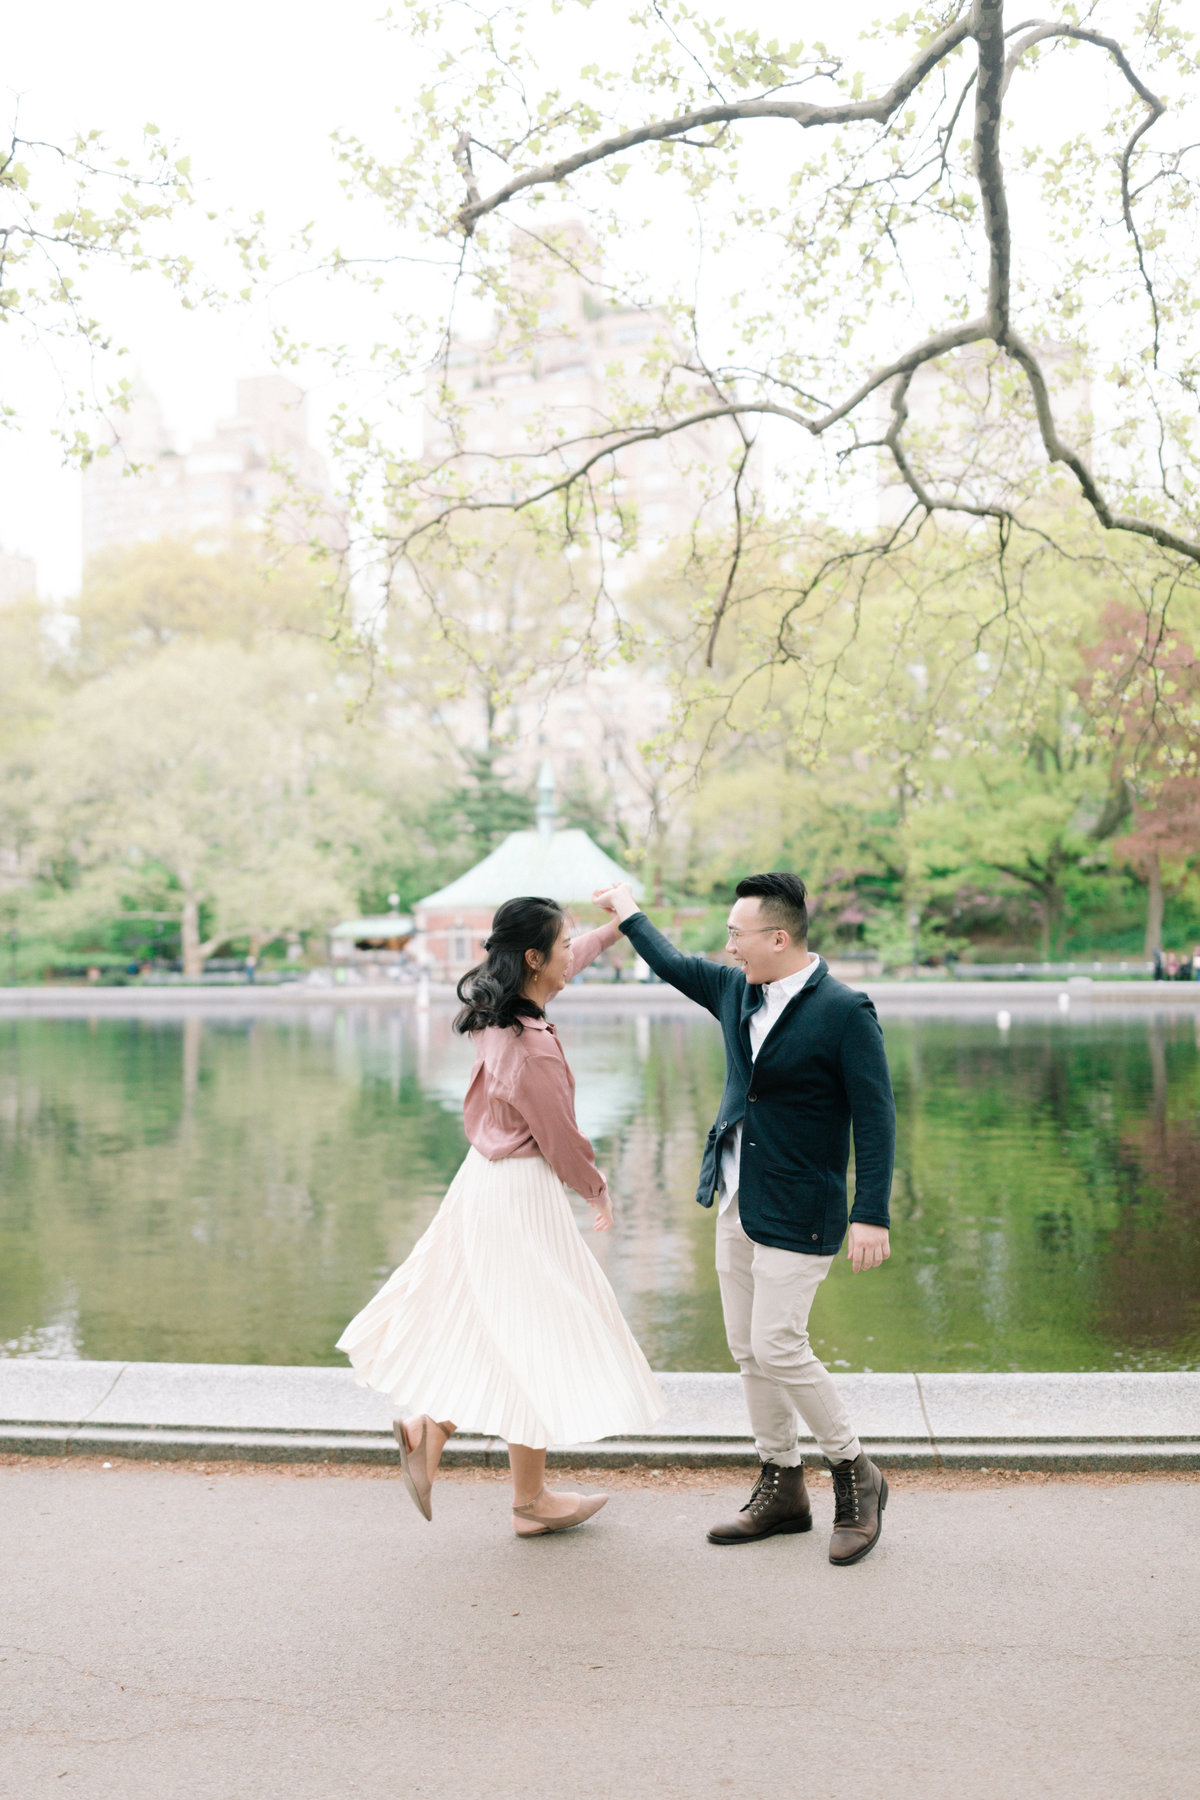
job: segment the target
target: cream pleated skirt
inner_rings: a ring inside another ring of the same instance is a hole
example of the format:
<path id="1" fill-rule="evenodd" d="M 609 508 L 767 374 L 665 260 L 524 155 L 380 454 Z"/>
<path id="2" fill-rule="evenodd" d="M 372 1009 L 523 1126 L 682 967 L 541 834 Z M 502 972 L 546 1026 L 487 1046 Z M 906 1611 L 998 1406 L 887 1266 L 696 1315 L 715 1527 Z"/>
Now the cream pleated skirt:
<path id="1" fill-rule="evenodd" d="M 666 1406 L 644 1356 L 624 1320 L 610 1285 L 583 1240 L 563 1184 L 540 1156 L 489 1161 L 471 1147 L 431 1224 L 405 1261 L 341 1335 L 337 1345 L 350 1359 L 359 1383 L 388 1394 L 399 1412 L 452 1421 L 463 1431 L 540 1449 L 648 1430 L 662 1415 Z"/>

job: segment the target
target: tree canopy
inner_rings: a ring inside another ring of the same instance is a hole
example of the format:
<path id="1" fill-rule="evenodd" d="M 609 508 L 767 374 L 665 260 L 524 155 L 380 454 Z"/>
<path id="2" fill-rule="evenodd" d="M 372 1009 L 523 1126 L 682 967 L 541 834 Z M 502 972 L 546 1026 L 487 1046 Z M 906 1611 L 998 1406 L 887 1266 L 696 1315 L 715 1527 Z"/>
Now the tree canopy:
<path id="1" fill-rule="evenodd" d="M 883 562 L 918 567 L 935 537 L 952 529 L 1004 632 L 1040 629 L 1021 574 L 1040 555 L 1120 566 L 1136 541 L 1147 616 L 1200 570 L 1195 508 L 1196 63 L 1176 9 L 1112 0 L 1037 22 L 1008 14 L 1001 0 L 949 0 L 855 34 L 852 21 L 822 21 L 820 42 L 782 43 L 743 10 L 730 26 L 676 0 L 657 0 L 622 19 L 583 0 L 529 9 L 427 8 L 414 0 L 392 16 L 427 74 L 398 158 L 351 137 L 340 144 L 351 186 L 383 208 L 395 253 L 364 266 L 339 252 L 336 265 L 399 296 L 390 333 L 372 352 L 404 410 L 418 397 L 428 419 L 421 451 L 386 404 L 345 409 L 338 434 L 362 556 L 373 554 L 395 605 L 425 618 L 423 570 L 476 533 L 482 565 L 499 516 L 520 514 L 548 558 L 589 547 L 596 602 L 578 630 L 581 656 L 627 650 L 631 628 L 618 567 L 639 533 L 621 500 L 623 457 L 649 441 L 708 447 L 704 512 L 683 548 L 699 597 L 674 661 L 681 679 L 714 680 L 723 639 L 753 615 L 755 647 L 776 663 L 807 662 L 809 628 L 836 605 L 857 625 Z M 522 443 L 484 452 L 470 438 L 455 346 L 490 308 L 492 370 L 520 372 L 570 333 L 553 302 L 563 272 L 584 282 L 596 310 L 656 320 L 631 381 L 614 361 L 606 406 L 585 421 L 549 408 L 530 416 Z M 412 306 L 406 273 L 417 264 L 444 282 L 438 319 Z M 965 621 L 958 648 L 974 655 L 977 624 Z"/>
<path id="2" fill-rule="evenodd" d="M 180 209 L 194 204 L 190 162 L 153 122 L 145 124 L 136 153 L 124 154 L 108 145 L 99 129 L 86 130 L 59 144 L 24 136 L 16 106 L 7 143 L 0 146 L 0 323 L 26 354 L 33 346 L 47 350 L 62 382 L 66 413 L 57 431 L 68 454 L 86 462 L 98 450 L 90 425 L 96 413 L 118 414 L 131 397 L 131 383 L 108 365 L 107 353 L 118 350 L 107 324 L 92 312 L 87 277 L 95 264 L 116 263 L 132 272 L 154 271 L 173 283 L 186 306 L 212 290 L 197 278 L 196 268 L 161 229 Z M 73 356 L 61 363 L 58 353 L 66 348 L 84 351 L 83 377 Z M 10 404 L 0 402 L 0 423 L 14 424 L 17 414 Z"/>

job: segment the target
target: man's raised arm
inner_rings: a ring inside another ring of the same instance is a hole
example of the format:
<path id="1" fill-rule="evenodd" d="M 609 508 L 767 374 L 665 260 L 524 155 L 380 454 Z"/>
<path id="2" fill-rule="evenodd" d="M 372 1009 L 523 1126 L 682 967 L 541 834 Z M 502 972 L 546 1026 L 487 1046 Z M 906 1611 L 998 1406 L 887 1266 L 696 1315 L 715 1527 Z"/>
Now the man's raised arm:
<path id="1" fill-rule="evenodd" d="M 592 901 L 606 910 L 616 919 L 638 954 L 660 978 L 715 1014 L 719 1009 L 721 995 L 727 981 L 742 978 L 739 971 L 710 962 L 706 957 L 684 955 L 656 928 L 639 908 L 630 887 L 623 882 L 606 889 L 596 889 Z"/>

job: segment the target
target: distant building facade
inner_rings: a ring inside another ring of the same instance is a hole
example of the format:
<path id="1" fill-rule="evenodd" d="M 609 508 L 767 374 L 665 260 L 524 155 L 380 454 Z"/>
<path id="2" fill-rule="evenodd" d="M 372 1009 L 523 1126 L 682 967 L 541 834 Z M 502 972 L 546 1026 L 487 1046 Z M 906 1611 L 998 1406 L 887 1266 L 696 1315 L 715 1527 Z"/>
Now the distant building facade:
<path id="1" fill-rule="evenodd" d="M 485 339 L 453 338 L 444 362 L 430 372 L 426 390 L 424 454 L 431 467 L 457 451 L 456 466 L 477 494 L 511 492 L 510 457 L 536 476 L 562 474 L 608 434 L 625 430 L 622 420 L 653 418 L 664 379 L 659 352 L 673 353 L 672 389 L 689 384 L 698 406 L 713 395 L 701 378 L 684 374 L 685 362 L 665 308 L 614 309 L 575 268 L 597 264 L 597 247 L 582 224 L 570 223 L 558 231 L 574 252 L 571 268 L 513 235 L 513 283 L 537 310 L 533 346 L 512 344 L 501 319 Z M 686 431 L 636 443 L 615 452 L 616 481 L 606 493 L 604 467 L 594 472 L 600 506 L 637 514 L 638 546 L 621 554 L 621 580 L 634 579 L 669 541 L 691 532 L 724 482 L 728 457 L 742 442 L 732 422 L 722 418 Z M 451 393 L 449 409 L 439 397 L 443 380 Z"/>
<path id="2" fill-rule="evenodd" d="M 16 553 L 10 553 L 0 549 L 0 607 L 36 596 L 37 582 L 36 564 L 32 559 Z"/>
<path id="3" fill-rule="evenodd" d="M 710 395 L 701 379 L 682 374 L 683 356 L 665 308 L 615 309 L 576 270 L 597 266 L 596 245 L 582 225 L 570 224 L 559 231 L 572 252 L 569 265 L 528 249 L 522 236 L 513 239 L 513 282 L 538 312 L 532 347 L 512 348 L 502 319 L 485 338 L 456 337 L 427 381 L 423 455 L 432 470 L 453 455 L 456 478 L 478 497 L 510 498 L 513 466 L 538 479 L 561 475 L 623 417 L 652 417 L 664 377 L 661 357 L 675 358 L 671 386 L 690 381 L 698 406 Z M 646 834 L 657 812 L 656 776 L 638 746 L 667 726 L 673 693 L 664 672 L 643 661 L 524 684 L 501 722 L 511 750 L 505 760 L 515 780 L 531 783 L 542 759 L 549 758 L 565 785 L 587 787 L 631 838 Z M 637 517 L 637 544 L 616 554 L 610 542 L 605 583 L 615 593 L 644 577 L 668 545 L 727 518 L 730 456 L 742 441 L 731 421 L 723 419 L 680 433 L 640 442 L 615 453 L 613 482 L 601 468 L 595 488 L 600 528 L 607 536 L 619 513 Z M 454 708 L 453 735 L 467 743 L 479 732 L 468 701 Z"/>
<path id="4" fill-rule="evenodd" d="M 158 401 L 143 384 L 138 386 L 131 407 L 121 420 L 119 441 L 109 456 L 93 459 L 83 476 L 83 551 L 85 560 L 99 550 L 169 537 L 189 538 L 216 546 L 241 533 L 262 531 L 272 505 L 281 504 L 277 527 L 283 535 L 302 542 L 314 529 L 303 508 L 294 506 L 284 464 L 303 493 L 318 496 L 322 536 L 328 536 L 332 521 L 328 507 L 329 481 L 324 459 L 309 443 L 304 391 L 283 376 L 271 375 L 239 380 L 236 385 L 236 416 L 219 422 L 211 438 L 182 453 L 170 443 Z"/>

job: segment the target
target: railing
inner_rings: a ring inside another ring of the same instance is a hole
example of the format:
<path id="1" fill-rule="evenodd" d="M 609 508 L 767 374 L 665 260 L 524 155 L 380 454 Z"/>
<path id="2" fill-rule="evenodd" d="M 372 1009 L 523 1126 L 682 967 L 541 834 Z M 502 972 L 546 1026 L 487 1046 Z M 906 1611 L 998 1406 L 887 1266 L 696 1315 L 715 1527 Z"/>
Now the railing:
<path id="1" fill-rule="evenodd" d="M 947 973 L 955 980 L 1066 980 L 1083 977 L 1095 980 L 1145 980 L 1153 977 L 1153 964 L 1148 960 L 1130 960 L 1117 962 L 1023 962 L 985 963 L 957 961 L 947 965 Z"/>
<path id="2" fill-rule="evenodd" d="M 200 975 L 186 975 L 177 971 L 150 971 L 139 977 L 130 978 L 129 985 L 160 986 L 240 986 L 255 985 L 270 986 L 296 983 L 306 979 L 307 971 L 276 970 L 266 971 L 260 969 L 255 972 L 253 983 L 244 970 L 206 970 Z"/>

